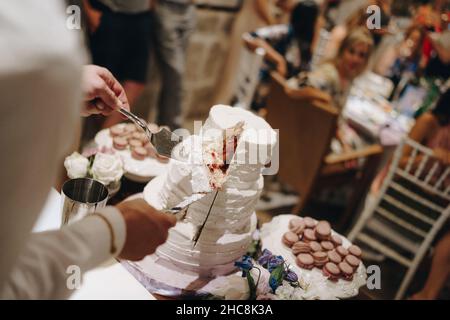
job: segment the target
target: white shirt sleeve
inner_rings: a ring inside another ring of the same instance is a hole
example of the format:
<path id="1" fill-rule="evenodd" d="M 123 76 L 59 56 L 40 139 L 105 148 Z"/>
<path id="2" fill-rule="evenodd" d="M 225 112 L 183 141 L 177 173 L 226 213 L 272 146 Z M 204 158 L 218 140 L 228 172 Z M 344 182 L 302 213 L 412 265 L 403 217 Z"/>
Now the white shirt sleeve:
<path id="1" fill-rule="evenodd" d="M 93 215 L 60 230 L 38 233 L 31 235 L 11 274 L 4 287 L 1 298 L 6 299 L 58 299 L 67 298 L 75 288 L 72 285 L 73 275 L 79 276 L 72 271 L 77 269 L 81 278 L 85 272 L 109 258 L 112 240 L 109 228 L 103 219 Z M 115 207 L 107 207 L 98 211 L 110 222 L 114 233 L 114 243 L 116 247 L 116 254 L 120 253 L 123 247 L 125 239 L 125 224 L 121 214 Z"/>
<path id="2" fill-rule="evenodd" d="M 19 1 L 0 1 L 0 174 L 2 180 L 0 190 L 0 297 L 15 298 L 65 298 L 68 293 L 65 281 L 68 264 L 79 265 L 83 272 L 96 265 L 110 255 L 110 234 L 107 224 L 98 217 L 92 217 L 59 231 L 29 235 L 44 205 L 48 193 L 62 164 L 64 155 L 72 150 L 67 150 L 74 142 L 77 123 L 80 119 L 82 66 L 86 61 L 80 46 L 80 30 L 71 30 L 66 27 L 65 9 L 61 0 L 23 0 Z M 125 232 L 123 218 L 116 210 L 108 208 L 105 213 L 114 228 L 119 248 L 123 245 Z"/>

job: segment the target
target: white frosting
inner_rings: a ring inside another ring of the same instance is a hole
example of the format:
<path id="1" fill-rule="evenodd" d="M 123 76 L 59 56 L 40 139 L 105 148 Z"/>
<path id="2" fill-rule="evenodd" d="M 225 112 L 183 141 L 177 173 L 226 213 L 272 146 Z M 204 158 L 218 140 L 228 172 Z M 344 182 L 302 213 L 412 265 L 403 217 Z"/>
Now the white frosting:
<path id="1" fill-rule="evenodd" d="M 266 154 L 271 155 L 271 150 L 276 140 L 276 134 L 265 121 L 249 112 L 241 109 L 224 106 L 216 106 L 211 109 L 209 117 L 201 131 L 201 135 L 188 137 L 178 147 L 177 153 L 180 161 L 171 161 L 167 174 L 159 178 L 162 185 L 157 195 L 144 194 L 147 201 L 158 209 L 170 208 L 178 204 L 185 198 L 197 192 L 209 192 L 206 196 L 189 207 L 185 219 L 170 230 L 167 242 L 157 249 L 155 261 L 169 269 L 174 268 L 196 274 L 200 277 L 211 277 L 227 274 L 235 270 L 234 262 L 244 254 L 252 240 L 252 234 L 256 227 L 256 219 L 254 209 L 263 187 L 263 178 L 261 173 L 264 163 L 255 162 L 250 164 L 237 161 L 248 158 L 252 147 L 264 146 L 270 149 Z M 243 126 L 243 131 L 238 143 L 235 155 L 228 169 L 225 182 L 221 186 L 207 222 L 195 248 L 192 240 L 205 219 L 215 194 L 210 186 L 211 170 L 207 169 L 205 163 L 209 163 L 207 157 L 209 151 L 223 148 L 223 136 L 228 128 L 234 128 L 233 134 Z M 267 133 L 267 139 L 261 140 L 245 133 L 253 128 Z"/>

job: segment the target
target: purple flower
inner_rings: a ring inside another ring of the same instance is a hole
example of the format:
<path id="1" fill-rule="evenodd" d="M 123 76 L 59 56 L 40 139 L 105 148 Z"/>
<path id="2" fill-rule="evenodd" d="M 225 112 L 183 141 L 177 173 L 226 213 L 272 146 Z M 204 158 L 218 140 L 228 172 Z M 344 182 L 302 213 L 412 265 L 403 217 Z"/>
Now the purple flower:
<path id="1" fill-rule="evenodd" d="M 284 260 L 282 256 L 271 256 L 269 260 L 267 266 L 267 270 L 268 268 L 269 272 L 272 272 L 275 268 L 284 263 Z"/>
<path id="2" fill-rule="evenodd" d="M 258 263 L 265 268 L 271 258 L 273 257 L 273 254 L 268 249 L 264 249 L 262 253 L 262 256 L 258 259 Z"/>
<path id="3" fill-rule="evenodd" d="M 289 270 L 285 276 L 285 278 L 284 279 L 289 282 L 296 282 L 298 281 L 298 277 L 296 273 L 292 271 Z"/>
<path id="4" fill-rule="evenodd" d="M 240 261 L 236 261 L 234 265 L 243 271 L 242 276 L 242 277 L 246 277 L 249 270 L 250 271 L 253 267 L 253 265 L 251 257 L 247 255 L 244 255 Z"/>

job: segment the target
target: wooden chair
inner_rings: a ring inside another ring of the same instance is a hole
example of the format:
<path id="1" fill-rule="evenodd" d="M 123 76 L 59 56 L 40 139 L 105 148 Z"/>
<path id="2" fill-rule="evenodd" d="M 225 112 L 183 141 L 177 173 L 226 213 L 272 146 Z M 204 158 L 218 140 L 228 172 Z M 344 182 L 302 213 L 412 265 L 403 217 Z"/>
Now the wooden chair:
<path id="1" fill-rule="evenodd" d="M 342 217 L 340 223 L 342 225 L 347 222 L 350 215 L 354 213 L 376 172 L 382 151 L 382 147 L 376 144 L 359 150 L 338 155 L 329 154 L 331 141 L 335 135 L 339 113 L 336 107 L 331 105 L 293 95 L 282 76 L 275 72 L 271 74 L 272 78 L 271 90 L 268 98 L 266 119 L 274 129 L 279 129 L 279 176 L 280 180 L 292 186 L 300 195 L 299 203 L 293 209 L 293 214 L 299 214 L 309 200 L 314 189 L 321 181 L 329 183 L 333 180 L 338 183 L 342 182 L 342 178 L 348 179 L 349 174 L 354 181 L 354 189 L 346 209 L 346 213 Z M 366 158 L 362 170 L 348 170 L 345 165 L 346 161 Z M 310 87 L 308 90 L 317 90 Z"/>

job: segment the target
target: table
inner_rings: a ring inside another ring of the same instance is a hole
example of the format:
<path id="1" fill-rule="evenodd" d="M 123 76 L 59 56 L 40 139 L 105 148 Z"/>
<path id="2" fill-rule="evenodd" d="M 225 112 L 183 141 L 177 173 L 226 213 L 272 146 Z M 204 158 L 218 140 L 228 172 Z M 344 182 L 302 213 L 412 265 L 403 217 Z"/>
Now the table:
<path id="1" fill-rule="evenodd" d="M 403 137 L 407 134 L 414 123 L 412 116 L 409 111 L 400 108 L 400 113 L 395 110 L 399 108 L 398 102 L 390 102 L 385 98 L 390 96 L 394 86 L 391 80 L 371 72 L 367 72 L 355 80 L 347 102 L 343 110 L 343 117 L 350 124 L 363 134 L 385 146 L 394 146 L 398 145 Z"/>
<path id="2" fill-rule="evenodd" d="M 97 268 L 86 273 L 83 278 L 81 288 L 76 290 L 70 299 L 75 300 L 156 300 L 130 273 L 129 273 L 116 261 L 112 259 Z M 60 194 L 53 188 L 49 194 L 45 205 L 38 220 L 32 232 L 36 232 L 59 229 L 61 221 L 60 210 Z"/>

